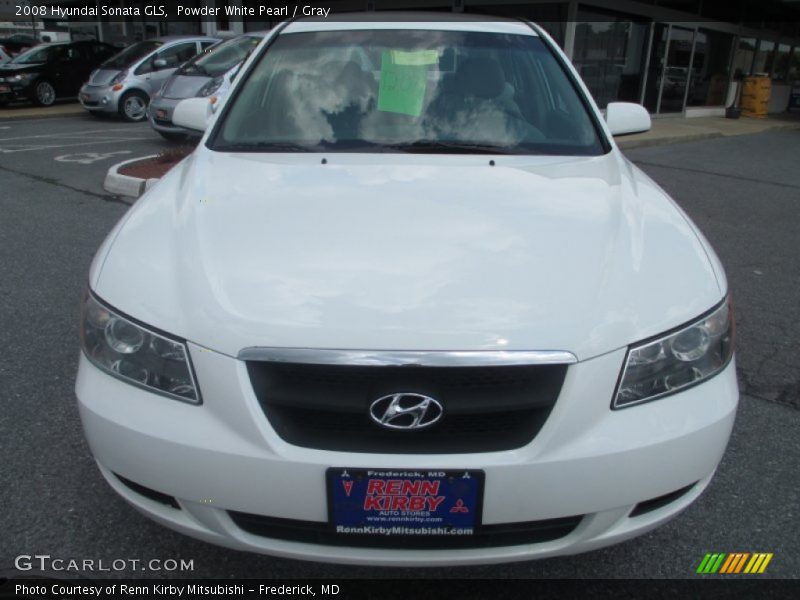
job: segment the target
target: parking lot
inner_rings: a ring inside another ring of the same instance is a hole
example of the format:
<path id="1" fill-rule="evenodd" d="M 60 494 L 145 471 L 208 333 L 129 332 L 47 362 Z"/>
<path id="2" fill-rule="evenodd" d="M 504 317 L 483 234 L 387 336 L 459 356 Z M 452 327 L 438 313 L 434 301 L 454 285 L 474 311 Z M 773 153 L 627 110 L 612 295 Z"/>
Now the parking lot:
<path id="1" fill-rule="evenodd" d="M 800 577 L 800 536 L 796 525 L 800 503 L 800 435 L 800 301 L 800 168 L 800 131 L 782 131 L 629 150 L 627 154 L 673 196 L 710 239 L 727 270 L 737 317 L 737 361 L 742 397 L 732 440 L 712 485 L 697 502 L 671 523 L 632 541 L 585 555 L 513 564 L 453 569 L 412 569 L 360 568 L 300 562 L 230 551 L 187 538 L 159 526 L 135 512 L 108 488 L 96 468 L 82 434 L 73 389 L 78 353 L 78 305 L 92 255 L 110 228 L 126 212 L 128 204 L 102 190 L 103 177 L 109 166 L 122 160 L 156 153 L 169 145 L 146 125 L 81 116 L 63 118 L 0 120 L 0 229 L 2 294 L 0 340 L 5 354 L 0 366 L 0 436 L 4 458 L 0 524 L 0 574 L 10 570 L 19 554 L 48 554 L 56 558 L 193 559 L 193 572 L 123 571 L 115 575 L 159 577 L 462 577 L 545 578 L 692 577 L 705 552 L 770 552 L 775 554 L 764 577 Z"/>

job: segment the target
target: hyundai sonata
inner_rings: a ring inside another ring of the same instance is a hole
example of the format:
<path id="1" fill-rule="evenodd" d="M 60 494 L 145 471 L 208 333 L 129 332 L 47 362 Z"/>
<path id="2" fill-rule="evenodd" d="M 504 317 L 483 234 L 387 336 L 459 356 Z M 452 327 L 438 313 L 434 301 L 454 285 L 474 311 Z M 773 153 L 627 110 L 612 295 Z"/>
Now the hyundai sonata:
<path id="1" fill-rule="evenodd" d="M 82 317 L 82 351 L 76 387 L 84 430 L 100 471 L 112 488 L 141 512 L 167 527 L 222 546 L 301 559 L 392 565 L 432 565 L 501 562 L 582 552 L 631 538 L 662 524 L 692 503 L 708 485 L 727 445 L 739 399 L 732 348 L 733 322 L 724 270 L 704 237 L 668 195 L 620 153 L 611 135 L 646 130 L 651 120 L 641 106 L 612 103 L 601 114 L 566 57 L 539 26 L 516 21 L 448 17 L 435 22 L 414 18 L 385 23 L 351 16 L 346 20 L 294 21 L 274 29 L 247 60 L 232 90 L 212 115 L 206 98 L 186 99 L 175 108 L 175 124 L 206 131 L 198 148 L 137 202 L 104 241 L 92 264 Z"/>

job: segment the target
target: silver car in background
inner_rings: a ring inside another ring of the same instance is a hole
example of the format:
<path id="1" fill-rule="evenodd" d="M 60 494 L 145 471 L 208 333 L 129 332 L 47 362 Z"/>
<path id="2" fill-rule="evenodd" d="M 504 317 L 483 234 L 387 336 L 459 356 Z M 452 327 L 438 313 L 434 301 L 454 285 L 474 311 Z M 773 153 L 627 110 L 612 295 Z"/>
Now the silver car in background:
<path id="1" fill-rule="evenodd" d="M 152 127 L 166 139 L 177 140 L 185 138 L 189 131 L 173 124 L 172 115 L 175 107 L 181 100 L 192 97 L 208 97 L 213 100 L 226 93 L 241 64 L 258 45 L 265 36 L 265 32 L 251 32 L 225 41 L 213 47 L 205 53 L 195 57 L 178 68 L 166 81 L 160 91 L 154 95 L 148 109 L 149 120 Z"/>
<path id="2" fill-rule="evenodd" d="M 80 90 L 79 99 L 83 107 L 93 115 L 118 114 L 127 121 L 137 122 L 146 119 L 146 109 L 153 94 L 159 90 L 167 78 L 183 63 L 219 42 L 219 38 L 200 36 L 169 36 L 136 42 L 104 63 L 95 71 Z"/>

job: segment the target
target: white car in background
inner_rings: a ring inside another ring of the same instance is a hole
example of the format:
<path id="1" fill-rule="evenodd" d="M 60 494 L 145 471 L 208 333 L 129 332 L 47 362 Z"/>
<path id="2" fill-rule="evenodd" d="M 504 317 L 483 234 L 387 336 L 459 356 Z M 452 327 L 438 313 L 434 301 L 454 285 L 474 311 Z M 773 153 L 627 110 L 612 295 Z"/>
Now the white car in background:
<path id="1" fill-rule="evenodd" d="M 520 21 L 437 15 L 438 22 L 395 14 L 392 22 L 375 22 L 374 14 L 287 23 L 273 30 L 246 62 L 226 100 L 213 115 L 205 98 L 184 99 L 174 111 L 176 125 L 207 131 L 196 150 L 135 204 L 104 241 L 92 264 L 81 323 L 82 349 L 76 389 L 84 431 L 103 477 L 128 503 L 165 526 L 222 546 L 294 558 L 348 563 L 426 566 L 510 561 L 585 552 L 639 535 L 676 516 L 707 488 L 726 448 L 739 400 L 733 352 L 733 320 L 725 274 L 709 243 L 669 196 L 618 151 L 612 135 L 649 129 L 651 119 L 641 106 L 611 103 L 603 117 L 566 57 L 541 28 Z"/>

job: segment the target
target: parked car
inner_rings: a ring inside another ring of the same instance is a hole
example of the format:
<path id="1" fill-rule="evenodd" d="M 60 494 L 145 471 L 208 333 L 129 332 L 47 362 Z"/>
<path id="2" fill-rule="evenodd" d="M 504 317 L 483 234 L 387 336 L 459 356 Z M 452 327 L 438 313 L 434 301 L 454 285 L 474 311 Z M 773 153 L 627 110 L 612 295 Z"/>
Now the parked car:
<path id="1" fill-rule="evenodd" d="M 0 49 L 4 49 L 9 54 L 13 56 L 29 49 L 39 44 L 39 40 L 32 36 L 21 34 L 13 34 L 4 38 L 0 38 Z"/>
<path id="2" fill-rule="evenodd" d="M 4 48 L 0 46 L 0 65 L 4 64 L 11 61 L 12 57 Z"/>
<path id="3" fill-rule="evenodd" d="M 732 431 L 738 400 L 729 291 L 723 269 L 711 246 L 671 198 L 620 152 L 612 136 L 644 131 L 652 125 L 647 111 L 637 104 L 609 103 L 604 118 L 569 60 L 542 28 L 520 21 L 438 14 L 439 22 L 403 15 L 379 24 L 370 13 L 290 22 L 275 29 L 247 61 L 222 106 L 213 115 L 206 98 L 183 99 L 172 114 L 175 125 L 206 132 L 195 151 L 142 196 L 111 232 L 92 261 L 81 326 L 83 351 L 75 384 L 80 414 L 91 451 L 108 485 L 145 515 L 180 532 L 228 547 L 301 559 L 384 565 L 429 566 L 520 560 L 588 551 L 642 534 L 672 518 L 699 497 L 714 475 Z"/>
<path id="4" fill-rule="evenodd" d="M 84 108 L 92 115 L 117 114 L 128 121 L 137 122 L 146 119 L 146 110 L 151 97 L 180 65 L 218 42 L 219 38 L 200 36 L 169 36 L 135 43 L 114 56 L 104 63 L 94 72 L 80 90 L 79 99 Z"/>
<path id="5" fill-rule="evenodd" d="M 14 100 L 30 100 L 42 106 L 52 105 L 58 97 L 75 97 L 82 83 L 91 71 L 115 52 L 116 48 L 105 43 L 94 41 L 82 41 L 70 43 L 40 44 L 16 56 L 9 62 L 0 67 L 0 103 L 4 104 Z"/>
<path id="6" fill-rule="evenodd" d="M 214 46 L 204 53 L 196 56 L 176 70 L 166 81 L 160 91 L 152 97 L 148 110 L 150 123 L 154 130 L 167 139 L 184 139 L 189 132 L 183 128 L 177 127 L 172 123 L 172 113 L 175 106 L 180 100 L 191 97 L 219 97 L 227 90 L 241 63 L 260 42 L 266 34 L 253 32 L 230 39 Z"/>

